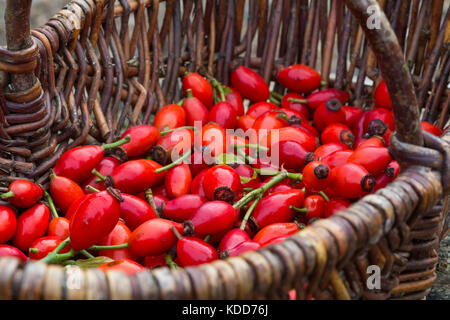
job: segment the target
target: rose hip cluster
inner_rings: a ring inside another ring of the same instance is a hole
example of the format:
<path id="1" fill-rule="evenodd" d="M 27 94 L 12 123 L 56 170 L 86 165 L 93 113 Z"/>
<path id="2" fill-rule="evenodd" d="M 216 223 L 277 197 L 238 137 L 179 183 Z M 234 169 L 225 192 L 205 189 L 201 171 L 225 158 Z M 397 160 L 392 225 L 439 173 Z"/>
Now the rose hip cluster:
<path id="1" fill-rule="evenodd" d="M 0 254 L 60 264 L 77 264 L 83 258 L 108 257 L 98 267 L 103 270 L 117 269 L 132 274 L 144 268 L 192 266 L 258 249 L 282 241 L 315 220 L 329 217 L 361 197 L 384 187 L 398 175 L 399 167 L 389 151 L 389 137 L 395 127 L 391 104 L 385 83 L 381 81 L 374 93 L 374 108 L 367 111 L 345 104 L 351 98 L 347 92 L 331 88 L 320 90 L 321 78 L 317 71 L 304 65 L 293 65 L 279 71 L 277 81 L 289 91 L 284 95 L 270 91 L 267 83 L 251 69 L 241 66 L 230 73 L 230 86 L 225 86 L 209 75 L 205 77 L 193 72 L 186 74 L 182 81 L 185 98 L 177 104 L 166 105 L 157 112 L 152 125 L 139 125 L 126 130 L 118 141 L 109 144 L 80 146 L 66 152 L 59 158 L 51 174 L 48 193 L 30 181 L 16 179 L 0 197 L 14 206 L 0 205 Z M 105 151 L 120 147 L 127 156 L 123 162 Z M 438 136 L 441 129 L 423 121 L 422 128 Z M 276 164 L 259 155 L 263 152 L 270 157 L 277 153 Z M 225 129 L 242 129 L 247 135 L 231 134 Z M 204 160 L 204 151 L 213 159 L 212 163 Z M 201 123 L 200 131 L 193 127 Z M 201 148 L 194 148 L 196 140 Z M 250 106 L 243 107 L 247 99 Z"/>

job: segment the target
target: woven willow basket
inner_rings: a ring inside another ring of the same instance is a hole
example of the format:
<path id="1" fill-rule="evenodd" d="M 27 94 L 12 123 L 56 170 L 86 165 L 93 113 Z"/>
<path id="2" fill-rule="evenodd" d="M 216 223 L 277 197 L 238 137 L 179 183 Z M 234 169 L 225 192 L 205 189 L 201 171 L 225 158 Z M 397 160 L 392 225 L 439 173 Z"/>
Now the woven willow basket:
<path id="1" fill-rule="evenodd" d="M 11 258 L 0 258 L 0 299 L 285 299 L 289 290 L 295 289 L 299 299 L 421 299 L 427 295 L 436 277 L 437 247 L 448 226 L 447 216 L 449 209 L 449 132 L 440 139 L 422 132 L 419 120 L 420 111 L 424 120 L 435 121 L 442 129 L 449 117 L 450 28 L 447 24 L 449 13 L 443 12 L 445 0 L 404 1 L 400 0 L 259 0 L 188 0 L 184 1 L 132 0 L 73 0 L 43 26 L 30 31 L 29 20 L 31 0 L 7 0 L 6 19 L 7 47 L 0 49 L 0 191 L 5 191 L 11 180 L 27 178 L 47 186 L 50 169 L 63 152 L 81 144 L 95 144 L 115 140 L 125 127 L 151 122 L 151 115 L 165 104 L 178 101 L 182 96 L 179 77 L 186 71 L 208 71 L 227 85 L 231 67 L 243 64 L 260 72 L 266 81 L 272 81 L 278 69 L 296 62 L 319 68 L 325 85 L 350 91 L 353 105 L 370 108 L 373 88 L 384 76 L 393 102 L 396 130 L 391 143 L 394 154 L 401 163 L 402 173 L 393 183 L 327 219 L 318 221 L 282 243 L 236 257 L 184 269 L 159 268 L 128 276 L 119 272 L 104 273 L 95 269 L 76 269 L 34 262 L 21 263 Z M 369 265 L 378 265 L 381 271 L 381 289 L 368 289 L 367 283 Z M 375 8 L 385 10 L 370 24 Z M 284 88 L 275 86 L 274 90 L 284 94 Z M 71 285 L 75 273 L 78 286 Z"/>

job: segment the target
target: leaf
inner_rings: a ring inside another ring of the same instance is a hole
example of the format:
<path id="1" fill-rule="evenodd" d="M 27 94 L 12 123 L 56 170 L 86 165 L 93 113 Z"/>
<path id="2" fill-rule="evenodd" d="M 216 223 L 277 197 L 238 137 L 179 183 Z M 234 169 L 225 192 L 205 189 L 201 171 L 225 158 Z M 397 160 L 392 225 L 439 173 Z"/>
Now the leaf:
<path id="1" fill-rule="evenodd" d="M 75 265 L 81 268 L 96 268 L 105 263 L 114 261 L 114 260 L 108 257 L 104 256 L 97 256 L 97 257 L 86 259 L 82 259 L 74 260 L 72 265 Z"/>

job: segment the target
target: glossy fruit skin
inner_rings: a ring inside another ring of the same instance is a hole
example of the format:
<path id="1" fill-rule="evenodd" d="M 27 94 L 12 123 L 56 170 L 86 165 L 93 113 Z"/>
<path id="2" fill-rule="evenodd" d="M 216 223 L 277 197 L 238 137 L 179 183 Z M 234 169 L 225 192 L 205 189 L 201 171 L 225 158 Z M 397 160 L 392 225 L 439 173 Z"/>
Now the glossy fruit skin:
<path id="1" fill-rule="evenodd" d="M 330 169 L 324 162 L 320 161 L 312 161 L 307 164 L 303 170 L 302 175 L 303 173 L 303 180 L 302 180 L 305 185 L 305 187 L 316 191 L 321 191 L 325 189 L 329 186 L 331 182 L 330 175 Z"/>
<path id="2" fill-rule="evenodd" d="M 207 202 L 207 199 L 197 194 L 185 194 L 173 199 L 169 200 L 164 203 L 163 212 L 163 216 L 168 219 L 174 220 L 178 222 L 183 222 L 190 219 L 194 212 L 199 208 L 205 203 Z"/>
<path id="3" fill-rule="evenodd" d="M 43 204 L 36 204 L 36 205 L 28 209 L 20 215 L 18 219 L 16 232 L 14 236 L 13 241 L 14 246 L 25 252 L 29 249 L 30 245 L 37 239 L 45 235 L 47 231 L 49 222 L 50 212 L 47 206 Z"/>
<path id="4" fill-rule="evenodd" d="M 319 219 L 324 218 L 325 200 L 321 195 L 311 195 L 307 197 L 306 196 L 304 203 L 304 207 L 307 208 L 306 218 L 308 222 L 312 220 L 313 218 L 317 218 Z"/>
<path id="5" fill-rule="evenodd" d="M 276 110 L 279 108 L 276 104 L 269 102 L 261 101 L 263 102 L 258 102 L 251 105 L 248 109 L 246 114 L 256 119 L 257 118 L 263 114 L 267 112 Z"/>
<path id="6" fill-rule="evenodd" d="M 320 87 L 321 79 L 320 74 L 314 69 L 308 66 L 300 64 L 296 64 L 284 68 L 280 70 L 277 76 L 277 81 L 286 88 L 291 91 L 299 93 L 306 93 L 314 91 Z"/>
<path id="7" fill-rule="evenodd" d="M 219 200 L 231 203 L 235 200 L 236 196 L 242 191 L 242 186 L 239 175 L 234 169 L 227 165 L 217 165 L 207 170 L 203 179 L 203 188 L 206 194 L 206 198 L 209 200 Z"/>
<path id="8" fill-rule="evenodd" d="M 317 109 L 320 105 L 324 103 L 330 99 L 336 98 L 337 99 L 343 104 L 349 100 L 350 96 L 348 92 L 332 88 L 327 88 L 329 89 L 320 90 L 315 92 L 311 94 L 307 97 L 308 105 L 309 107 L 313 109 Z"/>
<path id="9" fill-rule="evenodd" d="M 335 213 L 339 211 L 344 210 L 350 206 L 352 204 L 348 201 L 343 199 L 331 199 L 325 203 L 324 213 L 324 217 L 327 218 L 331 216 Z"/>
<path id="10" fill-rule="evenodd" d="M 316 158 L 317 159 L 321 160 L 325 158 L 335 152 L 339 151 L 348 150 L 348 146 L 341 143 L 326 143 L 328 144 L 323 144 L 314 151 Z"/>
<path id="11" fill-rule="evenodd" d="M 98 245 L 103 246 L 107 246 L 118 245 L 122 244 L 127 243 L 130 237 L 131 233 L 130 229 L 128 228 L 126 224 L 119 220 L 113 230 L 104 238 L 98 242 Z M 105 256 L 110 258 L 114 260 L 118 260 L 125 259 L 135 260 L 137 258 L 132 254 L 128 248 L 122 248 L 124 249 L 104 250 L 99 250 L 98 253 L 99 256 Z"/>
<path id="12" fill-rule="evenodd" d="M 76 147 L 65 152 L 63 154 L 58 160 L 53 170 L 56 175 L 66 177 L 78 183 L 82 182 L 90 177 L 92 170 L 98 166 L 104 155 L 104 149 L 96 145 L 89 145 L 87 146 L 82 146 Z"/>
<path id="13" fill-rule="evenodd" d="M 206 162 L 203 153 L 202 149 L 194 151 L 191 155 L 191 161 L 189 165 L 192 177 L 196 176 L 202 171 L 209 168 L 211 166 L 207 163 Z"/>
<path id="14" fill-rule="evenodd" d="M 243 182 L 241 181 L 243 189 L 244 188 L 255 188 L 260 182 L 259 175 L 255 174 L 254 170 L 250 165 L 242 164 L 238 164 L 237 166 L 233 166 L 236 173 L 241 177 L 251 179 L 247 182 Z"/>
<path id="15" fill-rule="evenodd" d="M 117 158 L 111 157 L 104 157 L 100 162 L 95 169 L 101 174 L 104 176 L 108 176 L 109 175 L 113 172 L 115 168 L 119 166 L 121 163 Z M 88 194 L 93 192 L 85 188 L 89 185 L 99 190 L 105 190 L 106 188 L 104 184 L 104 182 L 97 182 L 95 181 L 99 178 L 98 177 L 92 174 L 91 174 L 90 178 L 83 183 L 82 185 L 84 193 Z"/>
<path id="16" fill-rule="evenodd" d="M 55 236 L 61 239 L 62 240 L 66 239 L 70 234 L 70 220 L 64 217 L 58 217 L 52 219 L 49 224 L 48 229 L 47 235 L 50 236 Z"/>
<path id="17" fill-rule="evenodd" d="M 292 222 L 286 222 L 284 223 L 276 223 L 268 225 L 263 228 L 253 237 L 253 241 L 259 242 L 261 246 L 265 246 L 267 243 L 276 238 L 290 236 L 300 230 L 297 224 Z"/>
<path id="18" fill-rule="evenodd" d="M 180 164 L 168 170 L 167 174 L 165 176 L 165 186 L 168 194 L 170 198 L 175 198 L 185 194 L 189 193 L 191 187 L 192 179 L 192 175 L 188 164 Z"/>
<path id="19" fill-rule="evenodd" d="M 244 253 L 247 252 L 251 251 L 255 251 L 261 248 L 261 246 L 258 242 L 250 240 L 241 243 L 234 247 L 230 249 L 225 250 L 224 253 L 226 252 L 227 253 L 223 256 L 234 257 L 239 256 Z"/>
<path id="20" fill-rule="evenodd" d="M 166 254 L 160 254 L 162 255 L 146 256 L 144 259 L 144 266 L 149 269 L 153 269 L 158 267 L 162 267 L 167 265 L 166 260 Z"/>
<path id="21" fill-rule="evenodd" d="M 42 197 L 44 193 L 41 187 L 37 185 L 30 181 L 24 180 L 16 180 L 10 184 L 8 188 L 8 192 L 12 192 L 15 196 L 8 198 L 8 201 L 15 206 L 19 208 L 28 208 L 32 206 L 38 202 Z"/>
<path id="22" fill-rule="evenodd" d="M 223 101 L 215 104 L 211 110 L 208 119 L 210 122 L 214 122 L 226 129 L 234 129 L 237 124 L 237 114 L 235 109 L 229 102 Z"/>
<path id="23" fill-rule="evenodd" d="M 287 126 L 288 122 L 284 119 L 279 117 L 281 113 L 269 111 L 256 118 L 252 128 L 258 133 L 258 141 L 263 136 L 267 135 L 272 129 L 278 129 Z M 286 117 L 288 116 L 284 114 Z"/>
<path id="24" fill-rule="evenodd" d="M 213 246 L 206 242 L 200 239 L 192 237 L 183 237 L 178 241 L 177 246 L 177 256 L 179 260 L 182 267 L 192 266 L 201 264 L 211 262 L 218 259 L 219 257 L 216 250 Z"/>
<path id="25" fill-rule="evenodd" d="M 421 121 L 421 127 L 423 131 L 426 131 L 438 137 L 440 137 L 443 133 L 443 131 L 441 129 L 434 125 L 430 123 L 425 121 Z"/>
<path id="26" fill-rule="evenodd" d="M 163 165 L 166 164 L 172 155 L 179 155 L 183 154 L 191 149 L 194 143 L 194 131 L 190 129 L 177 129 L 161 137 L 158 140 L 155 146 L 152 150 L 152 159 L 157 162 Z"/>
<path id="27" fill-rule="evenodd" d="M 261 140 L 260 144 L 264 146 L 270 146 L 275 143 L 289 140 L 294 141 L 300 144 L 303 148 L 309 152 L 313 152 L 316 148 L 318 142 L 315 136 L 303 130 L 295 127 L 290 126 L 284 127 L 279 129 L 277 133 L 271 132 L 267 135 L 267 137 Z"/>
<path id="28" fill-rule="evenodd" d="M 383 172 L 392 159 L 390 154 L 387 148 L 371 147 L 356 149 L 353 154 L 349 157 L 348 162 L 358 164 L 362 166 L 370 173 L 375 176 L 377 176 Z"/>
<path id="29" fill-rule="evenodd" d="M 138 256 L 142 256 L 159 255 L 167 252 L 179 241 L 171 229 L 173 226 L 179 233 L 183 234 L 183 225 L 166 219 L 157 218 L 146 221 L 133 231 L 129 239 L 129 248 L 131 253 Z"/>
<path id="30" fill-rule="evenodd" d="M 38 250 L 38 252 L 37 253 L 29 252 L 29 258 L 32 260 L 39 260 L 45 257 L 57 247 L 62 241 L 59 237 L 53 236 L 47 236 L 36 239 L 31 245 L 30 248 L 34 248 Z M 60 252 L 63 253 L 68 252 L 69 248 L 67 247 Z"/>
<path id="31" fill-rule="evenodd" d="M 350 106 L 343 106 L 342 108 L 345 113 L 345 123 L 348 127 L 352 128 L 356 120 L 360 115 L 362 113 L 362 109 L 358 107 Z"/>
<path id="32" fill-rule="evenodd" d="M 342 109 L 342 104 L 336 99 L 329 99 L 328 101 L 323 103 L 319 106 L 318 106 L 313 115 L 313 119 L 315 126 L 318 130 L 322 132 L 328 125 L 336 123 L 345 123 L 345 113 Z"/>
<path id="33" fill-rule="evenodd" d="M 128 275 L 132 275 L 137 273 L 146 269 L 143 266 L 136 262 L 132 260 L 128 259 L 120 259 L 122 260 L 118 260 L 110 262 L 105 263 L 99 266 L 98 269 L 106 273 L 107 272 L 113 270 L 122 272 Z"/>
<path id="34" fill-rule="evenodd" d="M 262 101 L 269 99 L 270 95 L 269 87 L 262 77 L 254 71 L 244 66 L 240 66 L 233 71 L 232 71 L 230 75 L 230 79 L 232 87 L 238 91 L 242 97 L 250 100 L 255 102 Z"/>
<path id="35" fill-rule="evenodd" d="M 375 108 L 385 108 L 390 110 L 392 109 L 392 105 L 385 81 L 383 79 L 377 86 L 374 91 L 374 104 Z"/>
<path id="36" fill-rule="evenodd" d="M 16 231 L 17 227 L 17 220 L 16 215 L 13 209 L 7 206 L 1 205 L 0 206 L 0 243 L 4 243 L 11 239 L 14 235 Z"/>
<path id="37" fill-rule="evenodd" d="M 278 163 L 279 167 L 283 166 L 284 168 L 289 169 L 302 170 L 307 162 L 309 152 L 301 145 L 297 141 L 285 140 L 273 145 L 270 152 L 274 152 L 274 150 L 277 150 L 279 159 Z"/>
<path id="38" fill-rule="evenodd" d="M 400 169 L 399 163 L 395 160 L 392 160 L 387 166 L 385 170 L 385 173 L 390 177 L 390 181 L 391 181 L 395 180 L 399 173 Z"/>
<path id="39" fill-rule="evenodd" d="M 376 183 L 374 188 L 373 191 L 374 192 L 387 186 L 387 185 L 390 181 L 390 177 L 386 174 L 385 173 L 381 173 L 381 174 L 375 177 Z"/>
<path id="40" fill-rule="evenodd" d="M 78 209 L 81 204 L 89 195 L 86 195 L 74 201 L 67 211 L 64 217 L 70 221 Z"/>
<path id="41" fill-rule="evenodd" d="M 70 224 L 71 247 L 75 250 L 85 249 L 95 244 L 110 233 L 114 228 L 119 220 L 120 214 L 120 204 L 118 200 L 107 191 L 100 191 L 100 192 L 87 196 L 81 203 L 71 219 Z"/>
<path id="42" fill-rule="evenodd" d="M 342 143 L 352 147 L 355 140 L 355 138 L 350 128 L 344 124 L 338 123 L 334 123 L 328 125 L 322 132 L 321 137 L 321 141 L 323 144 L 330 143 Z"/>
<path id="43" fill-rule="evenodd" d="M 170 104 L 165 106 L 156 113 L 155 118 L 153 123 L 157 130 L 162 131 L 177 128 L 181 126 L 185 126 L 186 122 L 186 115 L 185 111 L 182 106 L 175 104 Z"/>
<path id="44" fill-rule="evenodd" d="M 160 182 L 165 173 L 165 172 L 158 174 L 154 171 L 162 166 L 153 160 L 141 159 L 136 160 L 131 160 L 126 162 L 115 168 L 111 176 L 114 182 L 114 186 L 122 192 L 132 194 L 136 194 L 144 191 Z"/>
<path id="45" fill-rule="evenodd" d="M 354 199 L 359 198 L 363 196 L 372 191 L 375 185 L 375 180 L 373 176 L 362 166 L 358 164 L 352 163 L 348 163 L 338 166 L 331 170 L 331 187 L 342 197 L 346 199 Z"/>
<path id="46" fill-rule="evenodd" d="M 253 229 L 258 230 L 266 226 L 274 223 L 287 222 L 291 221 L 295 215 L 295 212 L 288 206 L 293 206 L 298 208 L 302 207 L 304 199 L 304 192 L 300 189 L 293 189 L 289 190 L 279 191 L 263 197 L 256 206 L 252 215 L 249 220 L 253 224 Z"/>
<path id="47" fill-rule="evenodd" d="M 213 89 L 210 83 L 197 73 L 193 72 L 189 72 L 184 76 L 182 81 L 183 89 L 185 96 L 187 95 L 187 90 L 191 88 L 193 96 L 198 98 L 209 110 L 213 104 L 213 95 L 214 97 Z"/>
<path id="48" fill-rule="evenodd" d="M 84 196 L 84 193 L 82 189 L 77 183 L 70 179 L 62 176 L 54 175 L 50 177 L 50 193 L 57 208 L 58 208 L 65 213 L 69 208 L 71 204 L 79 198 Z"/>
<path id="49" fill-rule="evenodd" d="M 304 100 L 305 98 L 304 96 L 294 92 L 289 92 L 284 95 L 281 101 L 281 107 L 284 108 L 293 110 L 297 111 L 301 113 L 306 117 L 304 118 L 310 119 L 311 112 L 310 109 L 307 104 L 303 104 L 298 102 L 290 101 L 289 99 L 293 98 L 294 99 Z"/>
<path id="50" fill-rule="evenodd" d="M 376 136 L 374 136 L 359 142 L 361 143 L 355 143 L 354 146 L 355 150 L 358 149 L 360 149 L 368 147 L 385 147 L 384 140 L 382 137 Z"/>
<path id="51" fill-rule="evenodd" d="M 308 123 L 304 122 L 303 123 L 297 124 L 292 124 L 292 126 L 302 130 L 307 133 L 312 135 L 318 138 L 320 137 L 320 134 L 316 128 Z"/>
<path id="52" fill-rule="evenodd" d="M 202 125 L 206 124 L 208 120 L 209 112 L 208 108 L 201 102 L 201 100 L 193 96 L 191 97 L 187 97 L 184 101 L 182 105 L 185 111 L 186 115 L 186 125 L 193 126 L 196 121 L 200 121 Z"/>
<path id="53" fill-rule="evenodd" d="M 120 203 L 120 216 L 125 222 L 128 227 L 132 230 L 136 229 L 140 225 L 146 221 L 157 218 L 156 214 L 152 208 L 147 202 L 136 196 L 123 193 L 120 193 L 124 201 Z"/>
<path id="54" fill-rule="evenodd" d="M 23 262 L 26 262 L 28 259 L 28 257 L 21 251 L 17 248 L 16 247 L 4 244 L 0 244 L 0 257 L 14 257 L 19 259 Z"/>
<path id="55" fill-rule="evenodd" d="M 218 249 L 221 254 L 223 251 L 231 249 L 243 242 L 251 240 L 250 236 L 248 234 L 245 230 L 241 230 L 240 228 L 234 228 L 230 230 L 221 238 Z"/>
<path id="56" fill-rule="evenodd" d="M 151 125 L 138 125 L 128 129 L 122 134 L 121 139 L 130 134 L 131 141 L 121 146 L 126 152 L 129 158 L 133 157 L 137 157 L 145 155 L 153 146 L 159 138 L 160 134 L 159 130 L 155 127 Z"/>
<path id="57" fill-rule="evenodd" d="M 232 228 L 237 220 L 238 216 L 236 211 L 229 203 L 221 201 L 209 201 L 196 210 L 189 221 L 192 225 L 194 234 L 196 237 L 203 238 L 209 235 L 214 235 L 228 230 Z"/>
<path id="58" fill-rule="evenodd" d="M 202 127 L 202 134 L 201 139 L 202 147 L 207 147 L 208 149 L 204 151 L 204 156 L 207 163 L 212 163 L 208 161 L 210 161 L 210 157 L 215 157 L 223 153 L 226 153 L 226 141 L 227 141 L 225 129 L 216 123 L 211 122 L 207 124 Z"/>
<path id="59" fill-rule="evenodd" d="M 340 150 L 342 151 L 337 151 L 330 154 L 323 158 L 322 161 L 323 162 L 331 169 L 332 169 L 337 166 L 347 163 L 349 158 L 351 157 L 354 152 L 353 150 Z"/>
<path id="60" fill-rule="evenodd" d="M 205 191 L 203 187 L 203 180 L 206 173 L 207 169 L 205 169 L 195 176 L 191 184 L 191 193 L 199 195 L 203 197 L 206 197 L 206 195 Z"/>
<path id="61" fill-rule="evenodd" d="M 230 103 L 232 105 L 236 112 L 237 116 L 241 116 L 245 114 L 245 110 L 242 98 L 238 91 L 232 88 L 233 87 L 223 86 L 224 87 L 225 97 L 226 102 Z"/>
<path id="62" fill-rule="evenodd" d="M 248 115 L 243 115 L 239 117 L 237 121 L 237 128 L 242 129 L 244 132 L 252 128 L 254 123 L 256 119 L 252 116 Z"/>
<path id="63" fill-rule="evenodd" d="M 395 128 L 394 117 L 392 111 L 382 108 L 378 108 L 367 112 L 367 114 L 364 120 L 364 132 L 367 133 L 371 134 L 370 130 L 370 126 L 373 121 L 377 119 L 380 120 L 386 124 L 390 130 L 394 130 Z"/>

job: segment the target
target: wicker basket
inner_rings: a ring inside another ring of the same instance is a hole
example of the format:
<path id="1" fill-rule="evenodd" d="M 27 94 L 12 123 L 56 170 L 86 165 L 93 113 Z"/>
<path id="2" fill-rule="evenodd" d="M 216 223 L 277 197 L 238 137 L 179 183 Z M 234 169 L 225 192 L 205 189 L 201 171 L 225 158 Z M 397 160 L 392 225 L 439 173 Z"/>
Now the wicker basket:
<path id="1" fill-rule="evenodd" d="M 207 70 L 227 84 L 230 69 L 239 64 L 249 66 L 260 72 L 266 81 L 271 81 L 279 68 L 297 62 L 317 67 L 328 86 L 349 90 L 354 105 L 370 108 L 373 88 L 384 76 L 393 102 L 396 128 L 390 145 L 403 168 L 400 176 L 385 188 L 363 198 L 346 210 L 313 224 L 282 243 L 236 257 L 184 269 L 159 268 L 128 276 L 119 272 L 103 273 L 95 269 L 76 269 L 34 262 L 21 263 L 11 258 L 0 258 L 0 299 L 233 299 L 286 298 L 288 290 L 295 289 L 299 299 L 421 299 L 427 295 L 436 277 L 437 247 L 448 226 L 450 171 L 450 132 L 439 139 L 421 131 L 419 113 L 442 128 L 448 120 L 450 95 L 447 87 L 450 65 L 448 13 L 443 12 L 444 0 L 423 1 L 381 0 L 272 0 L 183 1 L 133 0 L 73 0 L 43 26 L 30 31 L 29 20 L 31 0 L 8 0 L 6 14 L 7 49 L 0 49 L 0 191 L 4 191 L 12 180 L 29 178 L 47 187 L 49 170 L 64 151 L 82 144 L 95 144 L 116 139 L 124 127 L 150 122 L 152 114 L 160 107 L 181 98 L 179 76 L 188 71 Z M 369 265 L 378 265 L 381 271 L 381 289 L 371 289 L 367 285 Z M 383 7 L 377 29 L 367 23 L 379 6 Z M 78 286 L 69 285 L 75 274 Z M 373 80 L 373 85 L 366 85 L 366 76 Z M 275 86 L 276 91 L 283 94 L 283 88 Z"/>

